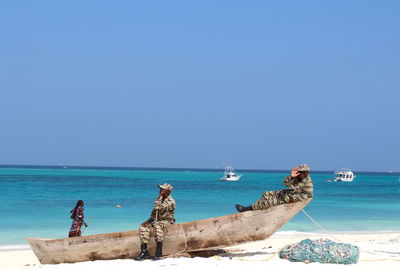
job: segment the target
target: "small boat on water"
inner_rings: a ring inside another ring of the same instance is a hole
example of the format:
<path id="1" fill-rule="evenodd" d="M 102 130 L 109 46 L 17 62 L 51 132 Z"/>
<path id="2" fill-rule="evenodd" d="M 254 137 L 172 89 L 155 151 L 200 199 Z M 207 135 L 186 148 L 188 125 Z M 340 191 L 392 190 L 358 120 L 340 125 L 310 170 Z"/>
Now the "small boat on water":
<path id="1" fill-rule="evenodd" d="M 237 175 L 234 170 L 233 167 L 229 166 L 226 166 L 225 169 L 224 176 L 221 178 L 219 179 L 222 181 L 236 181 L 240 180 L 240 179 L 242 175 Z"/>
<path id="2" fill-rule="evenodd" d="M 349 182 L 353 181 L 356 177 L 356 175 L 349 169 L 340 169 L 342 170 L 335 171 L 335 174 L 334 181 L 338 181 Z"/>
<path id="3" fill-rule="evenodd" d="M 264 210 L 249 211 L 195 221 L 176 224 L 170 226 L 165 229 L 165 237 L 163 247 L 163 254 L 167 256 L 201 251 L 212 250 L 242 243 L 266 239 L 272 235 L 312 200 L 308 200 L 289 204 L 280 205 Z M 140 242 L 138 229 L 133 231 L 117 232 L 59 239 L 49 239 L 27 238 L 27 240 L 38 259 L 43 264 L 69 263 L 98 260 L 127 259 L 132 259 L 140 253 Z M 156 244 L 153 237 L 148 245 L 150 254 L 154 254 Z"/>

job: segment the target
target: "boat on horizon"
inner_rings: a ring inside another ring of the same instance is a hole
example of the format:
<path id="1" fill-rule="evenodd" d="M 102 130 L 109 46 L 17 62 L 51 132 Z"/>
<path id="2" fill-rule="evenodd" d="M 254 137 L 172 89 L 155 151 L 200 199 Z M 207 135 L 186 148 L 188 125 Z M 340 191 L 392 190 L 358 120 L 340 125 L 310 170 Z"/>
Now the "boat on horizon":
<path id="1" fill-rule="evenodd" d="M 352 182 L 356 177 L 356 175 L 349 169 L 343 169 L 335 171 L 335 174 L 334 181 L 341 182 Z"/>
<path id="2" fill-rule="evenodd" d="M 219 179 L 222 181 L 236 181 L 240 180 L 240 179 L 242 175 L 237 175 L 234 170 L 232 166 L 227 166 L 225 167 L 224 176 L 221 178 Z"/>
<path id="3" fill-rule="evenodd" d="M 307 205 L 311 199 L 305 201 L 275 206 L 265 210 L 257 210 L 231 214 L 223 216 L 194 221 L 175 224 L 165 228 L 165 237 L 163 247 L 163 256 L 170 256 L 185 253 L 191 255 L 200 252 L 214 250 L 243 243 L 267 239 Z M 28 242 L 41 264 L 71 263 L 98 260 L 132 259 L 140 254 L 140 239 L 138 230 L 109 233 L 67 238 L 55 239 L 26 238 Z M 149 254 L 154 254 L 156 246 L 155 240 L 152 236 L 148 246 Z"/>

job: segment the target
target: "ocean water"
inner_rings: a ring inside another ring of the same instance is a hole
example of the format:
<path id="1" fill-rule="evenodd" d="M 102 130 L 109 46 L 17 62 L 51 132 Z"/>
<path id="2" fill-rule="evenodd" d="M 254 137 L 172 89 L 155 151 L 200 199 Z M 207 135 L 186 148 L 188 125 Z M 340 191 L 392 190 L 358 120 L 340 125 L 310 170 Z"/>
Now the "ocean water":
<path id="1" fill-rule="evenodd" d="M 284 189 L 283 179 L 290 171 L 236 171 L 243 176 L 240 181 L 234 182 L 218 181 L 223 174 L 223 170 L 167 169 L 78 168 L 32 167 L 0 167 L 0 183 L 2 193 L 0 197 L 0 246 L 25 245 L 25 237 L 62 238 L 67 236 L 71 223 L 70 212 L 78 199 L 85 200 L 85 218 L 89 226 L 83 234 L 104 233 L 137 229 L 139 225 L 149 217 L 153 203 L 158 194 L 157 184 L 169 183 L 174 186 L 173 196 L 177 203 L 175 215 L 177 222 L 183 222 L 236 213 L 234 206 L 237 203 L 248 205 L 259 199 L 263 191 Z M 311 176 L 314 182 L 314 199 L 304 210 L 327 231 L 400 231 L 400 174 L 390 173 L 368 173 L 356 172 L 357 178 L 351 183 L 326 181 L 333 178 L 332 172 L 312 172 Z M 299 212 L 295 217 L 282 227 L 279 231 L 294 231 L 317 232 L 322 231 L 303 214 Z"/>

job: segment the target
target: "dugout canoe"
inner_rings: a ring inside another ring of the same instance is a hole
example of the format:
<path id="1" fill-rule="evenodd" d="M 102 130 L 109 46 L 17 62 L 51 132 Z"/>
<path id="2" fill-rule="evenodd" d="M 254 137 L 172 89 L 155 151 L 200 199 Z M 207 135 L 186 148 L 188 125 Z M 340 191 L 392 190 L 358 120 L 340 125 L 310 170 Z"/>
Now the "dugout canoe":
<path id="1" fill-rule="evenodd" d="M 257 211 L 249 211 L 195 221 L 175 224 L 166 228 L 163 249 L 163 255 L 174 255 L 185 252 L 186 253 L 217 249 L 248 242 L 267 239 L 309 203 L 311 199 L 306 201 L 276 206 L 267 210 Z M 138 230 L 118 232 L 59 239 L 49 239 L 27 238 L 27 240 L 38 259 L 43 264 L 69 263 L 98 260 L 125 259 L 132 259 L 140 253 L 140 243 Z M 152 237 L 148 247 L 150 254 L 155 252 L 155 243 Z"/>

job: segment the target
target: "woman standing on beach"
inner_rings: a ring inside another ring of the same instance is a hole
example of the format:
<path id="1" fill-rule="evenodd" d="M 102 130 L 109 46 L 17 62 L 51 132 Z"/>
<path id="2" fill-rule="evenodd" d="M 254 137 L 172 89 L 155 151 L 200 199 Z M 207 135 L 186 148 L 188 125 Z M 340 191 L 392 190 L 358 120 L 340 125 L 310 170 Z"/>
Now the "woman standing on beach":
<path id="1" fill-rule="evenodd" d="M 82 200 L 78 200 L 75 207 L 71 210 L 71 219 L 73 219 L 73 220 L 69 233 L 69 237 L 72 237 L 81 236 L 81 231 L 82 223 L 85 227 L 89 226 L 84 222 L 84 210 L 83 205 L 84 207 L 84 203 Z"/>

